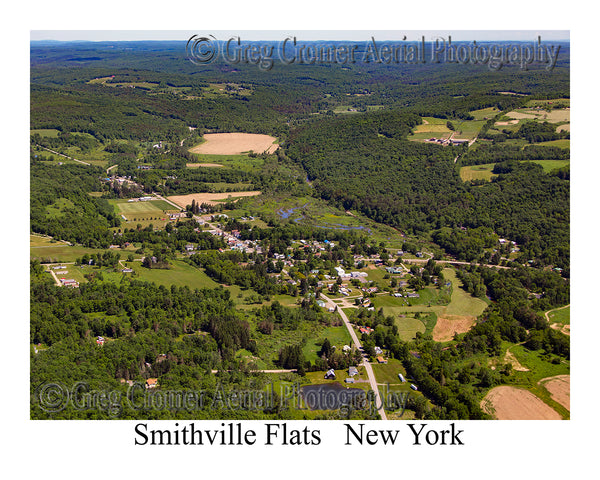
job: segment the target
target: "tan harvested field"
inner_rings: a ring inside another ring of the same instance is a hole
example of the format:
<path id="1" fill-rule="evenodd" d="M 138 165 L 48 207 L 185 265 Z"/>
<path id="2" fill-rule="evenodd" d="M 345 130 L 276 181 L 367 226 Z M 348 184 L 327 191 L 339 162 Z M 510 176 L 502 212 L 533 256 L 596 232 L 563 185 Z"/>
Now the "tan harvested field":
<path id="1" fill-rule="evenodd" d="M 506 113 L 506 117 L 507 116 L 514 119 L 532 119 L 539 118 L 539 115 L 531 111 L 523 112 L 513 111 Z"/>
<path id="2" fill-rule="evenodd" d="M 219 201 L 227 200 L 229 197 L 233 198 L 246 197 L 260 195 L 261 191 L 247 191 L 243 192 L 235 192 L 213 193 L 203 193 L 169 196 L 167 199 L 184 208 L 192 203 L 194 199 L 198 204 L 207 203 L 205 204 L 215 205 L 222 202 Z"/>
<path id="3" fill-rule="evenodd" d="M 499 386 L 492 389 L 481 402 L 481 408 L 487 413 L 499 420 L 559 420 L 563 418 L 553 409 L 532 393 L 524 389 L 508 386 Z"/>
<path id="4" fill-rule="evenodd" d="M 554 377 L 550 377 L 540 380 L 538 383 L 542 385 L 550 394 L 552 399 L 559 403 L 568 410 L 570 411 L 570 375 L 559 375 Z"/>
<path id="5" fill-rule="evenodd" d="M 495 122 L 496 127 L 497 126 L 500 126 L 513 125 L 518 123 L 520 121 L 516 119 L 513 119 L 513 120 L 501 122 Z"/>
<path id="6" fill-rule="evenodd" d="M 216 133 L 214 134 L 205 134 L 203 138 L 207 141 L 190 149 L 190 152 L 200 154 L 227 155 L 236 155 L 246 153 L 250 151 L 259 154 L 264 152 L 273 153 L 279 146 L 273 143 L 277 139 L 271 136 L 262 134 L 234 133 Z"/>
<path id="7" fill-rule="evenodd" d="M 432 333 L 434 341 L 440 342 L 444 342 L 452 340 L 455 333 L 464 333 L 470 330 L 471 327 L 476 323 L 476 316 L 454 315 L 445 314 L 438 317 L 437 322 Z"/>
<path id="8" fill-rule="evenodd" d="M 225 166 L 221 164 L 207 163 L 188 163 L 187 166 L 189 168 L 197 168 L 201 167 L 214 168 L 224 167 Z"/>

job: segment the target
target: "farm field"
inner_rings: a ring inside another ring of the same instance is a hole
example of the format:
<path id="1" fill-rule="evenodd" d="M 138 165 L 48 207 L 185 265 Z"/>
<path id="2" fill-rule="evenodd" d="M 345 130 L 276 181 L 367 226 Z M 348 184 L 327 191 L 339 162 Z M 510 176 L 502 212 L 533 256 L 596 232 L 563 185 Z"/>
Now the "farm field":
<path id="1" fill-rule="evenodd" d="M 262 194 L 260 191 L 249 191 L 245 192 L 233 192 L 211 193 L 201 193 L 182 195 L 169 196 L 168 199 L 174 203 L 181 206 L 182 209 L 185 209 L 186 205 L 191 205 L 193 199 L 198 204 L 206 203 L 212 205 L 216 205 L 229 199 L 234 200 L 241 198 L 254 196 Z"/>
<path id="2" fill-rule="evenodd" d="M 200 154 L 227 155 L 237 155 L 252 152 L 259 154 L 264 152 L 273 153 L 279 147 L 274 143 L 277 139 L 268 135 L 243 133 L 215 133 L 213 134 L 205 134 L 204 138 L 206 141 L 190 149 L 189 152 Z"/>
<path id="3" fill-rule="evenodd" d="M 532 393 L 527 390 L 510 386 L 499 386 L 492 389 L 481 402 L 481 408 L 498 420 L 558 420 L 562 419 L 561 415 Z"/>
<path id="4" fill-rule="evenodd" d="M 570 375 L 560 375 L 553 377 L 547 378 L 540 380 L 539 384 L 543 386 L 549 393 L 552 399 L 559 403 L 565 408 L 570 411 Z"/>
<path id="5" fill-rule="evenodd" d="M 111 200 L 108 202 L 115 206 L 119 214 L 122 214 L 126 216 L 143 215 L 160 215 L 166 212 L 176 212 L 178 211 L 174 206 L 163 200 L 158 200 L 130 202 L 127 200 Z"/>

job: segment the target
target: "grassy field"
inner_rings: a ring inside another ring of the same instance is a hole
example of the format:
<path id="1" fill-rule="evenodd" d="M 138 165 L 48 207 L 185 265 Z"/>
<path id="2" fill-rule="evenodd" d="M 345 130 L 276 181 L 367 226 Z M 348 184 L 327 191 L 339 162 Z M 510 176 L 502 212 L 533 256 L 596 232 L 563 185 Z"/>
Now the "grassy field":
<path id="1" fill-rule="evenodd" d="M 570 139 L 562 139 L 558 140 L 555 140 L 544 142 L 537 143 L 536 145 L 543 146 L 553 146 L 561 148 L 570 148 Z"/>
<path id="2" fill-rule="evenodd" d="M 303 352 L 306 359 L 314 363 L 318 356 L 318 352 L 321 348 L 323 342 L 326 338 L 330 341 L 331 345 L 335 346 L 339 352 L 343 346 L 351 344 L 351 338 L 345 326 L 333 326 L 331 327 L 327 327 L 320 331 L 317 336 L 309 339 L 307 341 L 303 348 Z"/>
<path id="3" fill-rule="evenodd" d="M 419 319 L 417 319 L 413 316 L 409 315 L 405 315 L 402 317 L 398 316 L 395 320 L 396 325 L 398 329 L 398 334 L 401 340 L 405 341 L 409 341 L 415 338 L 417 332 L 425 333 L 426 329 L 425 324 Z"/>
<path id="4" fill-rule="evenodd" d="M 225 155 L 203 154 L 194 154 L 198 160 L 192 163 L 213 164 L 219 164 L 225 167 L 233 168 L 248 171 L 254 171 L 261 168 L 264 164 L 264 159 L 257 157 L 251 157 L 247 155 Z"/>
<path id="5" fill-rule="evenodd" d="M 57 138 L 60 132 L 59 130 L 53 129 L 34 129 L 29 131 L 31 135 L 37 134 L 43 137 Z"/>
<path id="6" fill-rule="evenodd" d="M 548 317 L 551 323 L 559 323 L 565 325 L 570 325 L 570 307 L 554 310 L 553 310 L 548 313 Z"/>
<path id="7" fill-rule="evenodd" d="M 561 168 L 570 164 L 570 160 L 531 160 L 531 162 L 541 165 L 546 173 L 550 172 L 556 169 Z"/>
<path id="8" fill-rule="evenodd" d="M 132 268 L 137 274 L 136 278 L 143 281 L 147 281 L 166 286 L 174 285 L 179 286 L 187 286 L 191 289 L 211 288 L 215 288 L 219 285 L 214 281 L 203 271 L 180 260 L 172 260 L 170 269 L 150 269 L 142 267 L 140 262 L 123 262 L 128 268 Z"/>
<path id="9" fill-rule="evenodd" d="M 34 235 L 30 235 L 30 259 L 37 259 L 46 263 L 72 262 L 86 254 L 98 253 L 105 251 L 79 246 L 70 246 L 61 242 L 52 243 L 51 239 Z"/>
<path id="10" fill-rule="evenodd" d="M 499 110 L 495 107 L 488 107 L 490 108 L 486 108 L 469 112 L 475 119 L 476 120 L 482 120 L 489 119 L 493 117 L 499 113 Z"/>
<path id="11" fill-rule="evenodd" d="M 463 181 L 480 180 L 484 180 L 489 181 L 498 175 L 492 173 L 495 164 L 491 163 L 489 164 L 485 164 L 461 167 L 460 172 L 460 176 Z M 531 162 L 541 165 L 543 168 L 544 172 L 548 173 L 556 169 L 569 165 L 570 161 L 568 160 L 531 160 Z"/>
<path id="12" fill-rule="evenodd" d="M 484 300 L 474 297 L 463 289 L 459 288 L 460 282 L 456 276 L 456 271 L 450 268 L 446 268 L 442 270 L 444 276 L 447 281 L 451 281 L 453 290 L 450 303 L 447 308 L 445 313 L 449 315 L 468 315 L 477 317 L 482 314 L 488 304 Z"/>
<path id="13" fill-rule="evenodd" d="M 492 171 L 495 165 L 496 164 L 483 164 L 481 165 L 477 165 L 461 167 L 460 172 L 460 176 L 462 180 L 466 182 L 473 180 L 484 180 L 489 181 L 497 175 L 492 174 Z"/>

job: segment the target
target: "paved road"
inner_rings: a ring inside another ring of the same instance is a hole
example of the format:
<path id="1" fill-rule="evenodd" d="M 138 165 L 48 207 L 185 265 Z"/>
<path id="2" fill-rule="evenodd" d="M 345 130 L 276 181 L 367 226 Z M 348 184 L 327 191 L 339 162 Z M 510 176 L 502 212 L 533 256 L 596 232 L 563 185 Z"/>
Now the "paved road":
<path id="1" fill-rule="evenodd" d="M 379 414 L 383 420 L 387 420 L 387 418 L 378 388 L 375 376 L 371 364 L 364 357 L 361 366 L 363 364 L 367 373 L 370 385 L 375 395 L 375 404 Z M 338 308 L 338 312 L 342 318 L 346 327 L 349 332 L 352 339 L 357 348 L 363 348 L 358 338 L 346 315 L 341 308 Z M 336 307 L 336 304 L 329 298 L 322 293 L 319 296 L 327 302 L 328 306 Z"/>

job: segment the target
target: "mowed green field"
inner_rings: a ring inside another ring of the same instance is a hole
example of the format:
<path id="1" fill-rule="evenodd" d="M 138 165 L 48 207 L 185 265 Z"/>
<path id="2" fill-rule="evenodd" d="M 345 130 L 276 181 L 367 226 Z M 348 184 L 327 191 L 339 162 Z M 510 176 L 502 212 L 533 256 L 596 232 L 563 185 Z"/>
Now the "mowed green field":
<path id="1" fill-rule="evenodd" d="M 136 214 L 157 214 L 159 215 L 165 212 L 172 211 L 179 211 L 173 206 L 163 200 L 158 200 L 130 202 L 127 200 L 111 200 L 108 202 L 115 206 L 119 214 L 127 215 Z"/>
<path id="2" fill-rule="evenodd" d="M 460 172 L 460 176 L 463 181 L 482 180 L 490 181 L 495 175 L 491 173 L 495 165 L 496 164 L 484 164 L 480 165 L 477 165 L 461 167 Z"/>

